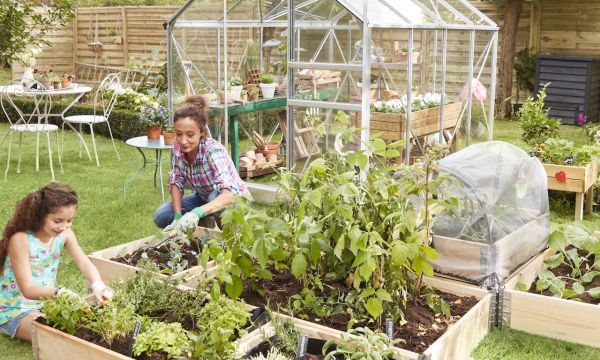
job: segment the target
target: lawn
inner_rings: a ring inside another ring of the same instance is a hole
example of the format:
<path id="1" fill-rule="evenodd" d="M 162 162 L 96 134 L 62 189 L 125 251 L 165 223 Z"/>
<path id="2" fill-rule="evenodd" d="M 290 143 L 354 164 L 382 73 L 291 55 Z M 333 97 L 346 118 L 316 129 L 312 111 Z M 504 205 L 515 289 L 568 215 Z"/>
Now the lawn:
<path id="1" fill-rule="evenodd" d="M 157 233 L 157 229 L 152 222 L 153 211 L 161 202 L 159 190 L 153 187 L 151 168 L 130 184 L 127 190 L 127 196 L 123 197 L 122 186 L 126 179 L 133 175 L 140 165 L 141 157 L 136 150 L 118 140 L 117 147 L 122 158 L 119 162 L 108 138 L 96 137 L 101 165 L 97 168 L 93 162 L 78 157 L 78 142 L 72 133 L 66 132 L 63 159 L 64 173 L 60 173 L 55 157 L 56 181 L 68 183 L 76 189 L 80 196 L 79 210 L 73 226 L 83 249 L 87 253 Z M 474 359 L 559 359 L 578 358 L 585 359 L 600 358 L 600 351 L 584 347 L 537 337 L 514 331 L 509 330 L 491 333 L 474 353 Z M 0 227 L 4 227 L 13 210 L 15 202 L 26 194 L 49 182 L 50 178 L 45 144 L 41 146 L 39 173 L 34 171 L 34 150 L 30 140 L 25 147 L 21 174 L 16 173 L 16 157 L 13 146 L 13 160 L 7 181 L 3 180 L 6 163 L 6 143 L 0 150 Z M 65 254 L 59 272 L 58 284 L 84 294 L 86 285 L 69 257 Z M 0 336 L 0 348 L 4 349 L 1 358 L 15 360 L 31 359 L 30 343 L 9 340 L 6 336 Z M 552 225 L 570 222 L 574 212 L 567 196 L 551 200 Z M 520 132 L 513 122 L 496 122 L 496 138 L 520 144 Z M 561 135 L 575 140 L 579 138 L 579 128 L 564 125 L 561 129 Z M 584 223 L 591 228 L 600 228 L 600 216 L 596 213 L 585 217 Z M 7 124 L 0 122 L 0 134 L 7 130 Z M 87 143 L 91 144 L 90 137 L 86 136 Z M 17 144 L 15 136 L 12 145 Z"/>

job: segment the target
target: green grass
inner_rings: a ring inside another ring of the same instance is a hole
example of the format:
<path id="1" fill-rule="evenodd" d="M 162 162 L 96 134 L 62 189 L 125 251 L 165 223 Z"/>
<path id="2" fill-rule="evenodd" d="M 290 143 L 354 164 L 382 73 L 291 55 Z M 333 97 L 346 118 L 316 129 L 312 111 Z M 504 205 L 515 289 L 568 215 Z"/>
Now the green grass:
<path id="1" fill-rule="evenodd" d="M 11 80 L 11 69 L 6 67 L 1 69 L 0 70 L 0 84 L 4 85 L 5 84 L 9 83 Z"/>
<path id="2" fill-rule="evenodd" d="M 66 132 L 63 160 L 64 173 L 60 173 L 54 156 L 57 181 L 70 183 L 80 194 L 80 206 L 73 226 L 83 249 L 87 253 L 143 237 L 158 232 L 152 222 L 153 211 L 161 203 L 159 190 L 153 188 L 151 167 L 128 187 L 127 196 L 122 196 L 122 185 L 140 166 L 141 158 L 137 151 L 120 141 L 116 142 L 122 159 L 118 161 L 108 138 L 97 137 L 101 167 L 96 167 L 94 162 L 78 158 L 78 142 L 72 133 Z M 475 359 L 600 359 L 600 351 L 513 331 L 509 330 L 490 333 L 474 353 Z M 50 181 L 45 142 L 41 142 L 40 171 L 35 173 L 34 166 L 33 136 L 29 136 L 25 145 L 21 174 L 16 174 L 16 137 L 13 137 L 13 159 L 7 181 L 3 180 L 6 163 L 6 142 L 0 150 L 0 227 L 4 227 L 13 210 L 14 203 L 25 195 Z M 83 294 L 86 283 L 66 254 L 61 263 L 58 280 L 59 284 L 73 289 Z M 31 358 L 30 344 L 0 336 L 0 346 L 3 350 L 1 359 L 22 360 Z M 569 197 L 559 197 L 551 201 L 552 225 L 571 222 L 574 215 L 573 205 L 568 203 Z M 496 138 L 521 145 L 520 132 L 515 122 L 497 121 L 496 126 Z M 579 128 L 572 126 L 561 126 L 561 136 L 577 141 L 579 137 Z M 585 217 L 584 222 L 589 228 L 600 228 L 600 215 L 596 213 Z M 240 147 L 245 151 L 253 146 L 247 141 Z M 0 135 L 6 131 L 8 125 L 0 123 Z M 87 143 L 91 145 L 89 136 L 85 136 Z M 148 153 L 150 159 L 155 155 Z"/>
<path id="3" fill-rule="evenodd" d="M 600 350 L 589 347 L 528 334 L 520 331 L 512 330 L 497 330 L 491 332 L 481 343 L 472 355 L 475 360 L 545 360 L 600 359 Z"/>

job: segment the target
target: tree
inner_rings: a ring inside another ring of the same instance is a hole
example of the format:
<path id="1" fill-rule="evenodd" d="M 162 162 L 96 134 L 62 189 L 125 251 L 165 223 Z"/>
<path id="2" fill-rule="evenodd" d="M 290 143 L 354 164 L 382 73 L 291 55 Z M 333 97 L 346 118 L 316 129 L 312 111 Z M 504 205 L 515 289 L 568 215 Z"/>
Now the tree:
<path id="1" fill-rule="evenodd" d="M 19 53 L 36 46 L 38 47 L 44 44 L 49 44 L 45 39 L 45 35 L 64 26 L 72 19 L 75 9 L 75 4 L 74 0 L 60 0 L 46 1 L 42 2 L 38 0 L 0 0 L 0 68 L 11 64 Z"/>

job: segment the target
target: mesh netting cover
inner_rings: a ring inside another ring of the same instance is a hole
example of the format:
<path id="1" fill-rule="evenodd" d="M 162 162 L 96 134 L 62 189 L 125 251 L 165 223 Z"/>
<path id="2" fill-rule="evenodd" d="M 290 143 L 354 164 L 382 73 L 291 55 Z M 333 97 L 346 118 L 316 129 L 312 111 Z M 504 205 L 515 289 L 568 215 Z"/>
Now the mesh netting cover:
<path id="1" fill-rule="evenodd" d="M 476 281 L 480 281 L 495 273 L 501 279 L 506 278 L 513 270 L 546 247 L 549 233 L 549 210 L 547 186 L 547 176 L 543 167 L 537 158 L 533 158 L 517 147 L 507 143 L 495 141 L 470 146 L 441 160 L 439 164 L 439 172 L 448 174 L 453 181 L 443 189 L 442 194 L 446 197 L 457 197 L 460 201 L 459 208 L 451 212 L 445 212 L 436 217 L 433 231 L 435 235 L 433 244 L 443 255 L 432 262 L 438 271 L 456 275 Z"/>

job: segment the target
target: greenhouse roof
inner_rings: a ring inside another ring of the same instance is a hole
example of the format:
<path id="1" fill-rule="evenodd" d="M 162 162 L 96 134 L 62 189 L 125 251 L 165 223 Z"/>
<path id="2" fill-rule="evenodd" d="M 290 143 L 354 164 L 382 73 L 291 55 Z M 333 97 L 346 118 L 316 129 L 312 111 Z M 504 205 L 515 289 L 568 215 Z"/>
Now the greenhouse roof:
<path id="1" fill-rule="evenodd" d="M 466 0 L 368 0 L 366 12 L 369 26 L 373 28 L 402 28 L 480 30 L 498 30 L 497 25 Z M 176 28 L 202 28 L 231 27 L 288 27 L 288 0 L 241 0 L 234 2 L 228 1 L 227 16 L 222 11 L 218 17 L 209 18 L 206 12 L 197 11 L 186 14 L 193 4 L 207 4 L 206 0 L 189 0 L 171 20 L 170 24 Z M 355 19 L 363 22 L 365 11 L 363 0 L 298 0 L 294 2 L 296 27 L 315 28 L 337 26 L 357 26 L 350 20 Z M 219 2 L 211 1 L 212 5 Z"/>

